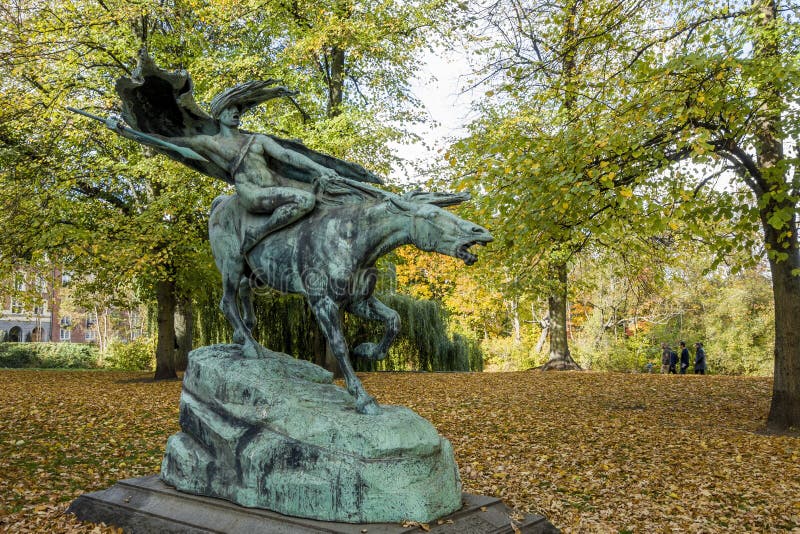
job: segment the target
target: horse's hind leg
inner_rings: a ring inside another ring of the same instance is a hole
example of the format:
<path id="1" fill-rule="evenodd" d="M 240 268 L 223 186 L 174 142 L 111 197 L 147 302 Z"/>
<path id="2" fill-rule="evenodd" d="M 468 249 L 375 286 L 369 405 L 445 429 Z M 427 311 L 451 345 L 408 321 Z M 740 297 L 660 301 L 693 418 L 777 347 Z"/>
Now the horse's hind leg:
<path id="1" fill-rule="evenodd" d="M 382 360 L 387 357 L 387 352 L 400 330 L 400 319 L 398 313 L 385 305 L 373 296 L 365 300 L 358 301 L 351 304 L 348 308 L 348 310 L 360 317 L 371 320 L 383 322 L 385 329 L 384 336 L 378 344 L 372 343 L 363 343 L 355 347 L 353 352 L 356 356 L 372 360 Z"/>
<path id="2" fill-rule="evenodd" d="M 381 410 L 374 398 L 367 394 L 362 384 L 355 374 L 348 357 L 348 348 L 343 335 L 338 306 L 327 296 L 310 303 L 320 326 L 338 362 L 346 382 L 348 392 L 355 397 L 356 409 L 359 413 L 373 415 L 380 414 Z"/>

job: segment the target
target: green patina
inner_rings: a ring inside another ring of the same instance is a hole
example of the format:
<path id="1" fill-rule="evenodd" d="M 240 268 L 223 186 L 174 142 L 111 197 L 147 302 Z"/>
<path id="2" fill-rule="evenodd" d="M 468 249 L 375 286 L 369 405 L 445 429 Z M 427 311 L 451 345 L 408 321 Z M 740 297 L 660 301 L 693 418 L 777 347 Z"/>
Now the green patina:
<path id="1" fill-rule="evenodd" d="M 364 416 L 356 412 L 354 400 L 345 390 L 332 384 L 330 373 L 310 363 L 271 352 L 260 358 L 244 358 L 238 345 L 214 345 L 191 352 L 181 398 L 181 432 L 170 437 L 162 466 L 162 480 L 182 491 L 227 499 L 244 506 L 267 508 L 287 515 L 325 520 L 362 523 L 410 520 L 428 522 L 461 508 L 461 486 L 451 444 L 437 433 L 432 424 L 404 407 L 384 406 L 381 414 Z"/>
<path id="2" fill-rule="evenodd" d="M 382 340 L 358 344 L 352 354 L 370 360 L 383 360 L 400 329 L 399 314 L 374 297 L 377 259 L 404 244 L 457 257 L 469 265 L 478 260 L 469 248 L 493 240 L 489 231 L 442 209 L 469 199 L 468 195 L 416 191 L 400 196 L 366 184 L 383 181 L 360 166 L 310 150 L 298 142 L 239 130 L 240 114 L 268 99 L 294 94 L 273 80 L 242 83 L 218 95 L 212 102 L 212 117 L 195 104 L 189 73 L 162 71 L 144 51 L 133 77 L 119 79 L 116 86 L 129 127 L 112 118 L 104 121 L 117 134 L 148 145 L 196 170 L 235 185 L 236 194 L 215 198 L 209 219 L 209 236 L 214 257 L 223 279 L 222 311 L 233 327 L 233 345 L 214 345 L 191 352 L 181 399 L 181 432 L 169 439 L 162 467 L 162 479 L 182 491 L 228 499 L 244 506 L 262 507 L 289 515 L 335 521 L 358 522 L 431 521 L 461 507 L 461 485 L 451 446 L 427 421 L 404 407 L 380 407 L 354 374 L 341 322 L 341 310 L 384 324 Z M 270 351 L 254 341 L 252 290 L 265 285 L 305 297 L 343 373 L 347 390 L 332 385 L 330 373 L 312 364 Z"/>

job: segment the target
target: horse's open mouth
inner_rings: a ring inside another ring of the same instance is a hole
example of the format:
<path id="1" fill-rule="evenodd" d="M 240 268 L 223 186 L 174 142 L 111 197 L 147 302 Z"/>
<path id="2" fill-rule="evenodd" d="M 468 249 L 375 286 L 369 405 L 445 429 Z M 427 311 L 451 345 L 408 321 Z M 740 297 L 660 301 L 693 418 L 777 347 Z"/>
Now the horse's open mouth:
<path id="1" fill-rule="evenodd" d="M 462 260 L 467 265 L 472 265 L 478 260 L 478 256 L 470 252 L 469 248 L 477 244 L 483 245 L 484 247 L 485 243 L 480 241 L 472 241 L 465 243 L 458 247 L 456 253 L 456 257 Z"/>

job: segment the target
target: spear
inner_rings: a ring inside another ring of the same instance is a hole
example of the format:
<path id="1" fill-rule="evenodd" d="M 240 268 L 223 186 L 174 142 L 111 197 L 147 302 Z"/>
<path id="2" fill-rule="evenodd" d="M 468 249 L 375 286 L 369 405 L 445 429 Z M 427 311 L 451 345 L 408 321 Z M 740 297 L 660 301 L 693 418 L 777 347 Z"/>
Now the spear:
<path id="1" fill-rule="evenodd" d="M 177 153 L 185 158 L 199 161 L 208 162 L 207 159 L 190 148 L 177 145 L 133 129 L 117 123 L 115 127 L 111 129 L 126 136 L 131 139 L 141 143 L 154 145 Z M 107 120 L 101 117 L 82 110 L 67 106 L 66 109 L 70 111 L 98 121 L 108 126 Z"/>

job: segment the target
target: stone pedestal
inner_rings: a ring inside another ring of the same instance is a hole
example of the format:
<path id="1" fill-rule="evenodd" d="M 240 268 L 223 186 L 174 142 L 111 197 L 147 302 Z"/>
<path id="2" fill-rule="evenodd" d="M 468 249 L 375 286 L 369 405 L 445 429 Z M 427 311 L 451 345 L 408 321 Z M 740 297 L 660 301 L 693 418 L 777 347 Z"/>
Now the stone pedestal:
<path id="1" fill-rule="evenodd" d="M 242 358 L 238 345 L 216 345 L 197 349 L 190 354 L 180 402 L 180 432 L 169 438 L 162 466 L 161 479 L 182 492 L 225 499 L 243 506 L 262 508 L 289 516 L 350 523 L 374 523 L 411 521 L 432 522 L 461 508 L 461 485 L 450 442 L 441 437 L 430 423 L 409 409 L 387 405 L 379 416 L 356 414 L 353 399 L 345 390 L 333 384 L 330 373 L 312 364 L 277 353 L 258 359 Z"/>
<path id="2" fill-rule="evenodd" d="M 226 501 L 179 492 L 163 483 L 156 474 L 148 477 L 123 480 L 108 489 L 79 496 L 67 510 L 81 520 L 122 527 L 127 534 L 199 534 L 203 533 L 250 534 L 256 533 L 287 534 L 418 534 L 424 531 L 414 524 L 390 523 L 356 524 L 326 522 L 285 516 L 262 509 L 245 508 Z M 512 523 L 509 510 L 499 499 L 463 494 L 463 506 L 454 513 L 428 525 L 432 534 L 545 534 L 558 533 L 557 529 L 542 516 L 529 515 Z"/>

